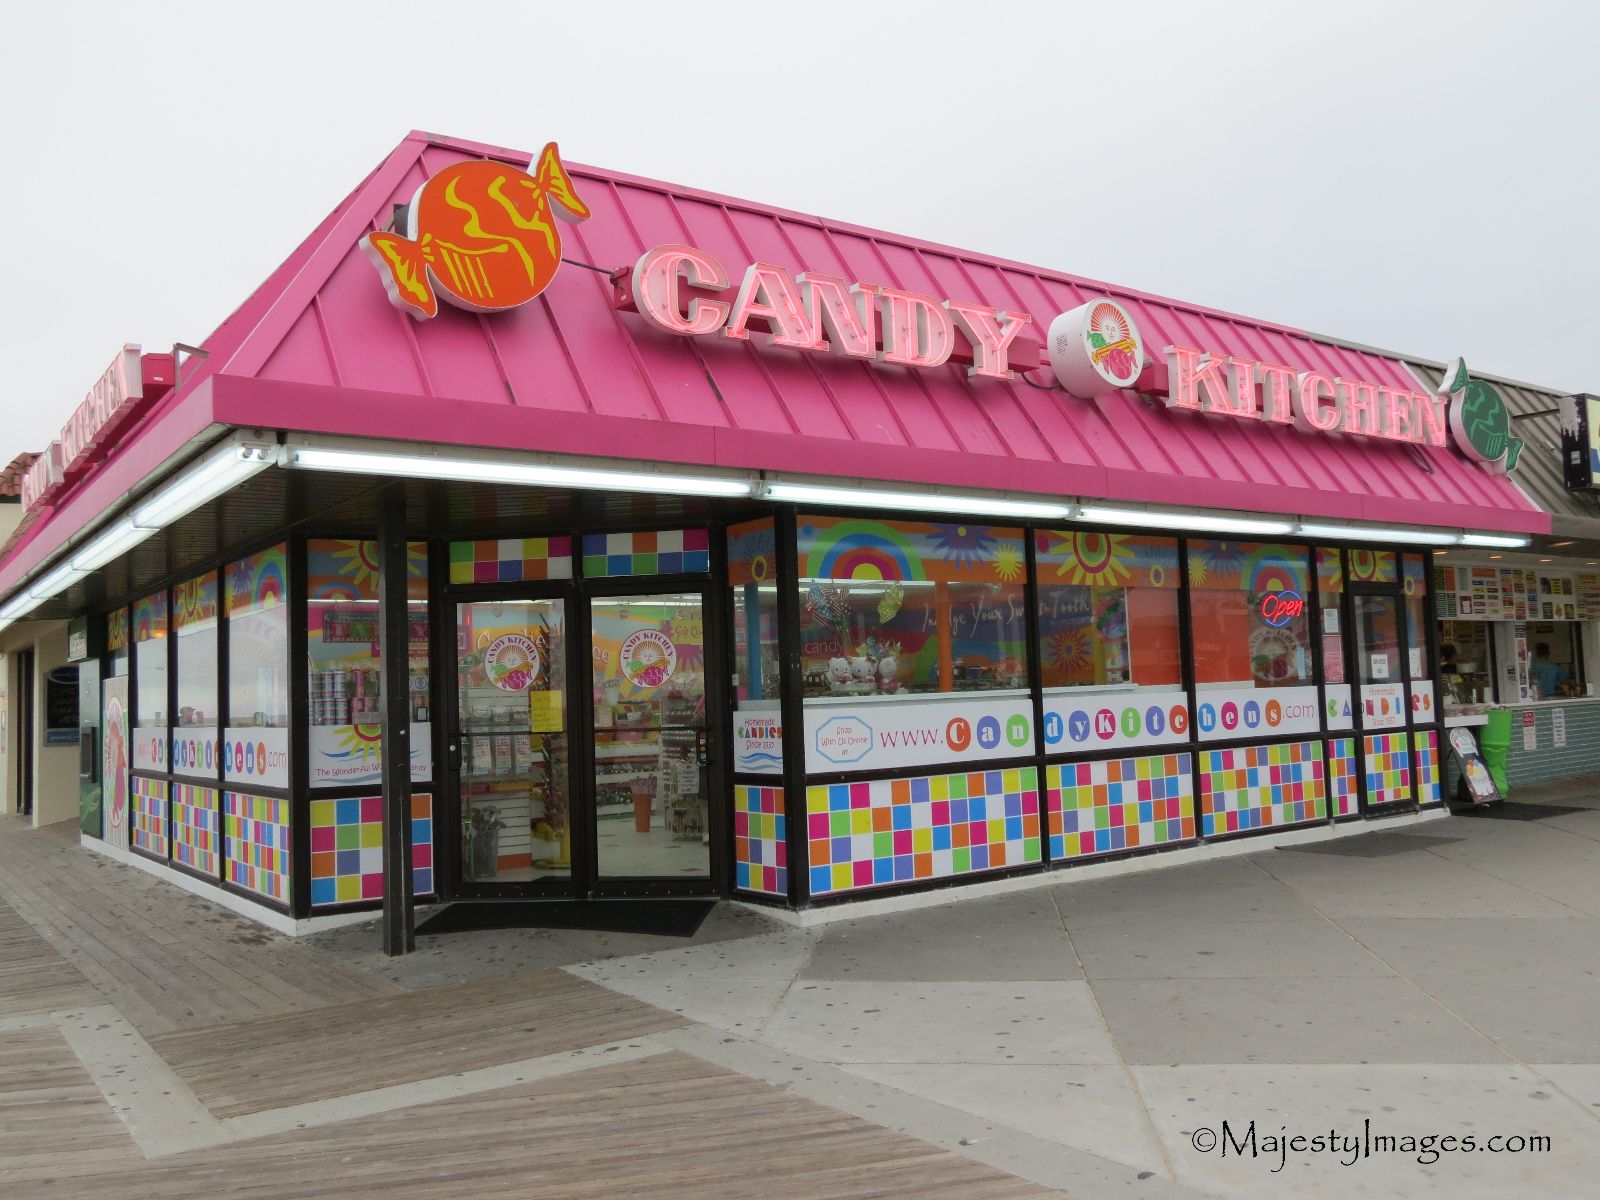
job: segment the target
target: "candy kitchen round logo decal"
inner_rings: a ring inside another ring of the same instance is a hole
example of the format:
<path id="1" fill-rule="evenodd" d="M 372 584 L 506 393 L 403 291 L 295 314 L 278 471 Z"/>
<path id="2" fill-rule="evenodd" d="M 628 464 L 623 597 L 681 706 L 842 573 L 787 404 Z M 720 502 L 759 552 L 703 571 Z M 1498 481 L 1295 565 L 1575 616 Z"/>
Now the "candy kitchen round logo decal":
<path id="1" fill-rule="evenodd" d="M 1129 387 L 1136 381 L 1144 365 L 1143 343 L 1136 325 L 1128 311 L 1112 300 L 1100 298 L 1057 316 L 1050 324 L 1047 339 L 1047 354 L 1051 367 L 1064 388 L 1076 398 L 1090 399 L 1111 390 Z"/>
<path id="2" fill-rule="evenodd" d="M 522 634 L 508 634 L 495 639 L 485 651 L 484 667 L 486 676 L 492 685 L 503 690 L 519 692 L 527 690 L 542 673 L 541 659 L 538 647 L 534 640 Z"/>
<path id="3" fill-rule="evenodd" d="M 671 678 L 677 666 L 677 648 L 669 637 L 654 628 L 635 632 L 623 642 L 620 654 L 620 662 L 623 675 L 630 683 L 642 688 L 657 688 Z"/>
<path id="4" fill-rule="evenodd" d="M 391 303 L 420 322 L 437 316 L 439 299 L 470 312 L 498 312 L 525 304 L 543 292 L 556 275 L 561 261 L 561 233 L 552 216 L 574 223 L 587 219 L 591 211 L 577 195 L 553 141 L 529 163 L 527 173 L 495 160 L 469 160 L 446 167 L 422 184 L 402 213 L 403 232 L 374 232 L 362 238 L 361 248 L 380 273 Z"/>
<path id="5" fill-rule="evenodd" d="M 1495 388 L 1487 382 L 1470 378 L 1463 359 L 1457 358 L 1448 366 L 1440 391 L 1449 396 L 1449 424 L 1457 446 L 1466 455 L 1483 463 L 1492 471 L 1507 473 L 1515 469 L 1524 442 L 1512 435 L 1510 414 L 1504 400 Z"/>

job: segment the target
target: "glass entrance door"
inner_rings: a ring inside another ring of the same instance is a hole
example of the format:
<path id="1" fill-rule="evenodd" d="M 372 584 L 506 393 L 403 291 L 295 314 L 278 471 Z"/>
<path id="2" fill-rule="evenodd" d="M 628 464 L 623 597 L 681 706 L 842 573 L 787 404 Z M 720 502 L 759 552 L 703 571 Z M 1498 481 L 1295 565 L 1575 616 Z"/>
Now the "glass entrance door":
<path id="1" fill-rule="evenodd" d="M 1362 790 L 1367 809 L 1413 801 L 1413 754 L 1407 729 L 1407 644 L 1399 595 L 1393 592 L 1371 593 L 1358 590 L 1351 596 L 1357 647 L 1357 669 L 1360 683 Z"/>
<path id="2" fill-rule="evenodd" d="M 668 593 L 615 595 L 590 598 L 594 746 L 594 791 L 593 816 L 597 885 L 603 889 L 608 881 L 710 879 L 710 846 L 708 820 L 705 620 L 705 594 L 699 590 Z"/>
<path id="3" fill-rule="evenodd" d="M 569 731 L 566 717 L 567 633 L 563 599 L 472 600 L 455 605 L 457 641 L 457 706 L 454 748 L 461 820 L 461 881 L 464 894 L 571 892 L 573 850 Z"/>

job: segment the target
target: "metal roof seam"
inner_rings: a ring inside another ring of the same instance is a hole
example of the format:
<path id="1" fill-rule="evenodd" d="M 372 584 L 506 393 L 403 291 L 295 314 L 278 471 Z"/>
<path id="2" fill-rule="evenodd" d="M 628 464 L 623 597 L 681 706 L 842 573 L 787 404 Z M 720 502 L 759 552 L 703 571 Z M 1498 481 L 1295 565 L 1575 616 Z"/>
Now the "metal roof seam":
<path id="1" fill-rule="evenodd" d="M 842 411 L 843 407 L 837 392 L 822 371 L 820 355 L 802 355 L 803 362 L 836 411 Z M 880 387 L 879 392 L 885 409 L 893 420 L 902 444 L 913 445 L 914 441 L 907 423 L 887 391 Z M 791 262 L 798 264 L 804 258 L 797 251 L 781 216 L 773 216 L 773 222 L 775 231 L 791 256 Z"/>
<path id="2" fill-rule="evenodd" d="M 836 262 L 845 273 L 846 277 L 850 274 L 844 252 L 831 230 L 822 229 L 821 232 Z M 875 371 L 867 371 L 865 376 L 880 397 L 881 403 L 887 407 L 892 403 L 890 393 L 881 374 Z M 952 445 L 960 445 L 961 439 L 949 417 L 940 406 L 934 404 L 935 411 L 948 434 Z M 786 240 L 792 241 L 785 232 Z"/>
<path id="3" fill-rule="evenodd" d="M 343 380 L 337 354 L 332 343 L 324 313 L 320 292 L 313 296 L 309 307 L 313 317 L 324 353 L 327 359 L 332 382 L 336 386 L 342 386 Z"/>
<path id="4" fill-rule="evenodd" d="M 596 272 L 584 272 L 592 277 L 595 285 L 600 291 L 602 303 L 610 309 L 613 324 L 623 333 L 623 341 L 627 348 L 628 360 L 651 402 L 659 419 L 664 422 L 670 422 L 671 418 L 650 374 L 644 364 L 638 347 L 634 339 L 627 337 L 622 322 L 622 315 L 611 305 L 612 289 L 609 278 Z M 583 253 L 584 261 L 593 262 L 594 257 L 590 252 L 581 225 L 576 224 L 568 231 Z M 572 361 L 573 371 L 577 374 L 577 363 Z M 553 313 L 553 305 L 546 305 Z M 590 395 L 585 388 L 585 396 Z"/>

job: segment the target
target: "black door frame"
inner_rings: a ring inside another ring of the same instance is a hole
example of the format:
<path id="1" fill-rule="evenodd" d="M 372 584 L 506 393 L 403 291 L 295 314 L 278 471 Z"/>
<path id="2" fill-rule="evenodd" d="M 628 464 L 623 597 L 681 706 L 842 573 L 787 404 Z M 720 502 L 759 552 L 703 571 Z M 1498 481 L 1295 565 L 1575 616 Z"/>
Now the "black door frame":
<path id="1" fill-rule="evenodd" d="M 717 896 L 724 867 L 720 848 L 726 839 L 725 820 L 716 799 L 718 778 L 725 773 L 729 747 L 717 745 L 723 738 L 716 690 L 723 668 L 714 590 L 704 575 L 653 575 L 566 581 L 447 585 L 441 594 L 448 623 L 451 661 L 440 664 L 445 723 L 443 781 L 436 792 L 443 819 L 436 824 L 437 852 L 451 858 L 451 899 L 559 899 L 657 895 Z M 679 878 L 599 876 L 595 798 L 594 709 L 590 692 L 592 676 L 592 599 L 622 596 L 650 597 L 688 593 L 701 597 L 706 671 L 706 732 L 710 754 L 707 776 L 708 826 L 708 874 Z M 478 883 L 467 879 L 462 856 L 465 848 L 461 770 L 464 756 L 458 682 L 455 673 L 459 604 L 553 599 L 562 602 L 565 623 L 566 687 L 564 723 L 568 740 L 568 832 L 572 865 L 568 876 L 499 883 Z"/>
<path id="2" fill-rule="evenodd" d="M 514 583 L 450 586 L 444 592 L 451 658 L 440 673 L 445 722 L 445 758 L 436 795 L 444 817 L 441 828 L 436 825 L 436 850 L 451 858 L 452 899 L 570 899 L 580 894 L 582 864 L 580 827 L 583 799 L 578 788 L 578 744 L 581 740 L 572 709 L 573 682 L 579 662 L 575 650 L 574 619 L 577 606 L 572 586 L 567 583 Z M 550 876 L 522 881 L 482 883 L 469 879 L 464 868 L 465 837 L 463 820 L 462 769 L 464 758 L 458 677 L 459 633 L 459 605 L 466 604 L 541 600 L 560 602 L 563 613 L 567 684 L 563 722 L 569 743 L 567 760 L 568 832 L 572 861 L 567 877 Z"/>
<path id="3" fill-rule="evenodd" d="M 1347 583 L 1351 632 L 1349 645 L 1355 657 L 1353 680 L 1353 713 L 1356 723 L 1358 777 L 1361 813 L 1394 813 L 1416 805 L 1417 787 L 1416 757 L 1412 742 L 1407 617 L 1404 601 L 1402 555 L 1395 553 L 1396 577 L 1393 583 L 1364 581 Z M 1399 660 L 1396 666 L 1396 680 L 1400 686 L 1400 724 L 1370 730 L 1366 723 L 1364 696 L 1362 632 L 1356 601 L 1362 597 L 1377 597 L 1389 600 L 1394 606 Z M 1402 798 L 1375 805 L 1368 795 L 1366 738 L 1370 734 L 1398 734 L 1404 740 L 1410 765 L 1408 772 L 1408 794 Z"/>
<path id="4" fill-rule="evenodd" d="M 585 691 L 582 718 L 585 734 L 579 751 L 586 760 L 587 779 L 584 786 L 588 822 L 585 852 L 590 897 L 601 898 L 649 895 L 681 895 L 706 896 L 723 894 L 720 876 L 724 869 L 722 848 L 727 841 L 723 808 L 715 797 L 732 794 L 725 785 L 719 790 L 718 778 L 724 778 L 732 753 L 717 689 L 726 675 L 719 636 L 721 612 L 714 608 L 716 592 L 704 575 L 653 575 L 608 577 L 582 581 L 580 590 L 581 645 L 592 656 L 592 600 L 626 596 L 644 599 L 690 593 L 700 596 L 702 616 L 702 652 L 705 662 L 704 703 L 708 761 L 703 781 L 707 802 L 707 875 L 691 877 L 603 877 L 599 874 L 595 798 L 595 742 L 594 707 Z"/>

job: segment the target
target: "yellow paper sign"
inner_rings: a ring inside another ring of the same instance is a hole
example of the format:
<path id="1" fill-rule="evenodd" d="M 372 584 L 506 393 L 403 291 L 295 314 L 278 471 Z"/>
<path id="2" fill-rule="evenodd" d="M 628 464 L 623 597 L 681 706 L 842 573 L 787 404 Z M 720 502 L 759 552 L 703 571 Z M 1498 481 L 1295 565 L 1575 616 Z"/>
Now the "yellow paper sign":
<path id="1" fill-rule="evenodd" d="M 536 734 L 561 732 L 563 728 L 563 692 L 557 690 L 529 691 L 530 732 Z"/>

